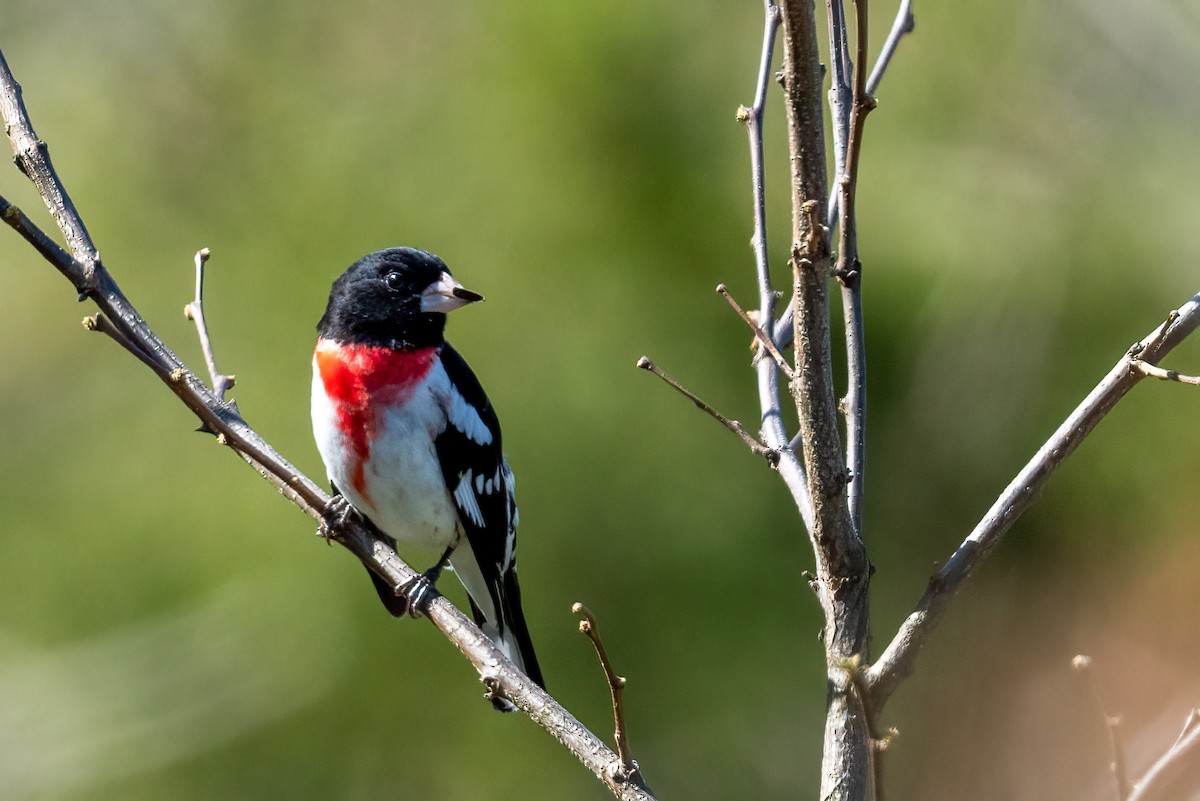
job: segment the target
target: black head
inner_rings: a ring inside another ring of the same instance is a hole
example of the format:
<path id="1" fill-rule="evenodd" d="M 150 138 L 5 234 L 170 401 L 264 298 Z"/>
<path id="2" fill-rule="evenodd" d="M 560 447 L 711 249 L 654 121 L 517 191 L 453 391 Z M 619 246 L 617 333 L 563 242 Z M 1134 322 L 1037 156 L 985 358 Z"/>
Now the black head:
<path id="1" fill-rule="evenodd" d="M 439 258 L 427 252 L 411 248 L 392 248 L 369 254 L 352 265 L 333 284 L 327 308 L 317 327 L 320 337 L 336 341 L 398 348 L 415 349 L 441 344 L 447 312 L 483 298 L 479 294 L 465 289 L 450 277 L 449 269 Z"/>

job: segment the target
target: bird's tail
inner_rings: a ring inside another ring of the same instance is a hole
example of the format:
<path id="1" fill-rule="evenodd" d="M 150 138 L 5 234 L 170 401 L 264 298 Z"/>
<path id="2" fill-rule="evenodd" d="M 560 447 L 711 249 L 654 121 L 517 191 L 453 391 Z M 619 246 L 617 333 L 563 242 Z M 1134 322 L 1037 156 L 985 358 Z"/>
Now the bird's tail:
<path id="1" fill-rule="evenodd" d="M 477 624 L 524 673 L 539 686 L 545 689 L 545 684 L 523 613 L 517 573 L 514 567 L 503 574 L 491 597 L 496 608 L 495 621 L 485 614 L 472 596 L 468 595 L 473 616 Z M 514 707 L 506 700 L 498 698 L 493 700 L 494 706 L 501 711 L 513 711 Z"/>

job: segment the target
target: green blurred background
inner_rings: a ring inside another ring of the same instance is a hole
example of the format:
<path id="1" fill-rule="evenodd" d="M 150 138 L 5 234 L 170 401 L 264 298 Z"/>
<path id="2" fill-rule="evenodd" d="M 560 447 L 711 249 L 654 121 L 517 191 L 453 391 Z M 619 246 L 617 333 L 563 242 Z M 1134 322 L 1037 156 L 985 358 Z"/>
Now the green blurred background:
<path id="1" fill-rule="evenodd" d="M 522 501 L 521 558 L 526 608 L 552 692 L 599 734 L 611 727 L 604 683 L 568 609 L 578 599 L 595 609 L 618 669 L 627 675 L 631 746 L 662 798 L 790 798 L 816 795 L 824 692 L 816 607 L 799 575 L 812 558 L 783 485 L 730 435 L 633 364 L 644 352 L 728 414 L 753 422 L 757 407 L 745 328 L 711 289 L 722 280 L 748 305 L 753 299 L 748 155 L 734 109 L 751 99 L 762 17 L 758 3 L 467 3 L 4 0 L 0 41 L 33 116 L 111 271 L 161 336 L 197 368 L 202 361 L 182 307 L 191 297 L 193 251 L 212 248 L 206 308 L 222 368 L 239 376 L 235 397 L 252 424 L 311 476 L 323 477 L 307 422 L 310 347 L 331 279 L 364 252 L 401 243 L 432 249 L 489 302 L 455 316 L 450 332 L 499 407 Z M 105 338 L 84 334 L 70 287 L 13 234 L 0 231 L 0 432 L 0 795 L 7 799 L 607 798 L 604 789 L 528 720 L 492 713 L 470 668 L 428 624 L 388 618 L 352 557 L 312 537 L 314 526 L 209 437 L 149 373 Z M 1200 166 L 1196 144 L 1200 17 L 1193 2 L 918 3 L 918 28 L 896 57 L 866 131 L 859 206 L 871 377 L 866 528 L 874 564 L 875 645 L 882 647 L 927 580 L 1026 459 L 1123 351 L 1198 289 Z M 884 718 L 902 732 L 885 757 L 889 798 L 1058 799 L 1107 793 L 1105 730 L 1069 657 L 1092 653 L 1109 707 L 1123 713 L 1134 770 L 1168 745 L 1197 696 L 1197 390 L 1147 382 L 1126 399 L 1055 479 L 957 604 Z M 768 108 L 772 251 L 779 266 L 787 249 L 786 161 L 778 90 Z M 0 190 L 51 228 L 26 180 L 10 168 Z M 872 27 L 876 51 L 896 6 L 879 3 Z M 1200 373 L 1200 344 L 1173 355 L 1171 365 Z"/>

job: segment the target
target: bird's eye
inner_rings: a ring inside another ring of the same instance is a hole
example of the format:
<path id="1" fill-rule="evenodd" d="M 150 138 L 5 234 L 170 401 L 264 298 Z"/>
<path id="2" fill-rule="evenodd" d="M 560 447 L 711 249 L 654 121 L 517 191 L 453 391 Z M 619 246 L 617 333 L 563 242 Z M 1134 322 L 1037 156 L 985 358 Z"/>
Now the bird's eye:
<path id="1" fill-rule="evenodd" d="M 400 290 L 404 284 L 403 278 L 399 272 L 393 271 L 386 274 L 384 281 L 387 287 L 391 290 Z"/>

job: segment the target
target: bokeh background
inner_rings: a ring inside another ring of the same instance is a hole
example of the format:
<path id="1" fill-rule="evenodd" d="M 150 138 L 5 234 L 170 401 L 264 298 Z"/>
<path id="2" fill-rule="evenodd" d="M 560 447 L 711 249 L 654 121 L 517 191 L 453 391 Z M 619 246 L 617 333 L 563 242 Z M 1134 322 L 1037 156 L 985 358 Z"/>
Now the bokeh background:
<path id="1" fill-rule="evenodd" d="M 610 730 L 606 687 L 568 608 L 578 599 L 595 609 L 627 689 L 631 745 L 662 798 L 790 798 L 816 795 L 824 696 L 816 607 L 799 575 L 812 560 L 785 488 L 729 434 L 633 364 L 645 352 L 729 415 L 753 421 L 757 409 L 746 330 L 711 289 L 723 281 L 747 304 L 753 297 L 748 157 L 735 109 L 751 99 L 762 24 L 758 3 L 346 2 L 319 4 L 233 0 L 3 0 L 0 43 L 109 268 L 160 335 L 197 368 L 199 348 L 181 309 L 191 296 L 193 251 L 211 247 L 207 308 L 221 367 L 240 378 L 235 395 L 248 420 L 311 476 L 322 476 L 308 424 L 309 352 L 330 281 L 355 258 L 380 247 L 411 243 L 437 252 L 489 302 L 454 316 L 450 332 L 499 407 L 522 504 L 521 557 L 526 608 L 552 691 L 598 733 Z M 13 234 L 0 231 L 0 796 L 23 799 L 605 799 L 605 790 L 528 720 L 492 713 L 470 668 L 428 624 L 387 617 L 354 559 L 312 537 L 314 526 L 211 439 L 147 371 L 105 338 L 84 334 L 70 287 Z M 1126 348 L 1200 288 L 1200 150 L 1197 146 L 1200 11 L 1194 2 L 1024 1 L 1004 4 L 918 3 L 918 29 L 899 51 L 867 127 L 859 203 L 870 365 L 867 536 L 874 565 L 875 642 L 880 649 L 943 560 L 1037 447 Z M 1108 754 L 1099 710 L 1068 661 L 1089 652 L 1109 709 L 1121 713 L 1135 772 L 1169 744 L 1200 693 L 1197 390 L 1148 381 L 1127 398 L 1069 462 L 960 599 L 884 718 L 901 733 L 885 757 L 889 798 L 1051 799 L 1104 797 Z M 775 90 L 768 110 L 772 253 L 782 267 L 789 230 L 782 106 Z M 0 191 L 52 228 L 26 181 L 13 169 L 0 173 Z M 876 51 L 896 5 L 878 2 L 872 27 Z M 1200 344 L 1174 354 L 1171 366 L 1200 373 Z"/>

